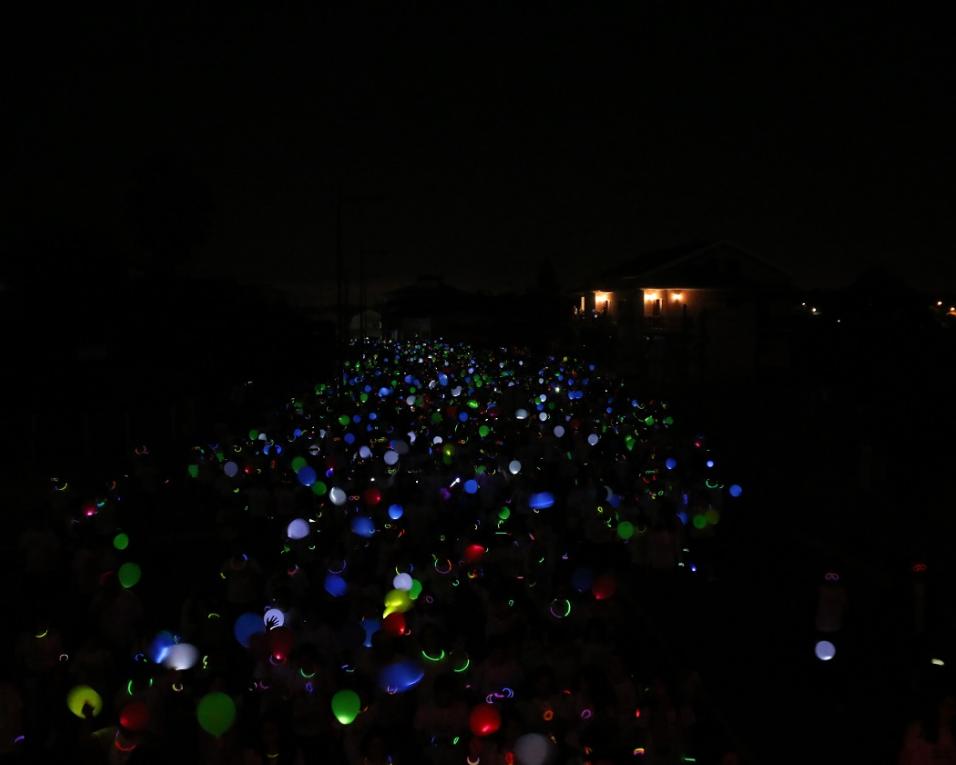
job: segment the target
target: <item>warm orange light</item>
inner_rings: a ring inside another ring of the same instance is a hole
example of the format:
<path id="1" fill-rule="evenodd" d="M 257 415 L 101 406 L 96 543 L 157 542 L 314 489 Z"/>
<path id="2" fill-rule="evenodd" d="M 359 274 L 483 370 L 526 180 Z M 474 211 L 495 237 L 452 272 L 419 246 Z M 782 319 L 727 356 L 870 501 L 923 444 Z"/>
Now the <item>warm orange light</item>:
<path id="1" fill-rule="evenodd" d="M 678 302 L 682 299 L 682 293 L 678 291 L 679 292 L 672 292 L 671 294 L 673 301 Z"/>
<path id="2" fill-rule="evenodd" d="M 600 310 L 606 307 L 608 307 L 612 298 L 612 293 L 603 291 L 594 291 L 595 301 L 595 305 L 596 309 Z"/>
<path id="3" fill-rule="evenodd" d="M 655 301 L 659 299 L 659 296 L 657 292 L 645 292 L 644 299 L 649 302 Z"/>

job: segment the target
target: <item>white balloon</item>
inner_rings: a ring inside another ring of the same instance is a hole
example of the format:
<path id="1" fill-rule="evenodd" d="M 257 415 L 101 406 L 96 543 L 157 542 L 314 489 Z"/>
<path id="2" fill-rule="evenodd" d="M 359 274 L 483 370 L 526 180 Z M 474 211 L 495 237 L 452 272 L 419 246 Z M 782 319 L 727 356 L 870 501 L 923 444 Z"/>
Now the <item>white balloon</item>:
<path id="1" fill-rule="evenodd" d="M 169 647 L 163 659 L 163 665 L 171 669 L 183 671 L 189 669 L 195 665 L 199 658 L 199 650 L 194 646 L 187 643 L 180 643 Z"/>
<path id="2" fill-rule="evenodd" d="M 269 608 L 264 614 L 263 621 L 265 625 L 269 626 L 270 619 L 276 619 L 275 627 L 284 626 L 285 616 L 284 612 L 277 608 Z"/>
<path id="3" fill-rule="evenodd" d="M 587 439 L 589 445 L 594 446 L 599 442 L 599 436 L 595 433 L 591 433 Z"/>
<path id="4" fill-rule="evenodd" d="M 287 538 L 294 540 L 300 540 L 309 536 L 311 530 L 307 521 L 301 518 L 296 518 L 287 525 Z"/>
<path id="5" fill-rule="evenodd" d="M 363 459 L 369 459 L 372 455 L 372 450 L 366 445 L 362 445 L 359 450 L 359 457 Z"/>
<path id="6" fill-rule="evenodd" d="M 551 752 L 551 748 L 548 740 L 545 736 L 535 733 L 521 735 L 514 743 L 514 752 L 519 765 L 544 765 L 548 760 Z"/>
<path id="7" fill-rule="evenodd" d="M 817 642 L 815 646 L 815 656 L 822 661 L 828 661 L 835 657 L 836 649 L 835 645 L 832 642 L 825 640 Z"/>
<path id="8" fill-rule="evenodd" d="M 522 464 L 519 460 L 515 459 L 510 462 L 508 467 L 509 471 L 513 475 L 517 475 L 521 470 Z"/>
<path id="9" fill-rule="evenodd" d="M 554 427 L 553 432 L 555 437 L 560 438 L 565 434 L 565 429 L 562 425 L 558 425 Z"/>
<path id="10" fill-rule="evenodd" d="M 399 460 L 399 455 L 396 451 L 389 449 L 391 450 L 386 451 L 383 459 L 386 465 L 391 466 L 395 465 Z"/>
<path id="11" fill-rule="evenodd" d="M 527 419 L 528 415 L 527 409 L 520 408 L 516 411 L 515 415 L 518 420 L 523 420 Z"/>
<path id="12" fill-rule="evenodd" d="M 393 588 L 397 590 L 408 591 L 413 587 L 413 578 L 407 573 L 400 573 L 393 578 Z"/>
<path id="13" fill-rule="evenodd" d="M 345 491 L 338 487 L 333 487 L 330 491 L 329 495 L 331 500 L 334 505 L 339 506 L 344 505 L 347 499 L 347 495 Z"/>

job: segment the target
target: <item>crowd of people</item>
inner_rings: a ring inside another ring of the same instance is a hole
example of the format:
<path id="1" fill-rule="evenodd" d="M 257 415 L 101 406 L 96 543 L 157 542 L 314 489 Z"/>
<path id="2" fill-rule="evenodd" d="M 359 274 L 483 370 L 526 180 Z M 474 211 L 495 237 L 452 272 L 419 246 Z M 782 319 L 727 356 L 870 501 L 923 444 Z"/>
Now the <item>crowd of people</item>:
<path id="1" fill-rule="evenodd" d="M 338 375 L 250 422 L 223 424 L 177 464 L 138 446 L 125 472 L 104 480 L 57 475 L 24 521 L 9 591 L 9 638 L 0 667 L 0 762 L 298 764 L 392 765 L 734 762 L 732 748 L 704 703 L 699 675 L 670 653 L 654 621 L 674 615 L 684 588 L 708 574 L 711 537 L 744 489 L 727 478 L 705 436 L 679 424 L 665 402 L 637 399 L 612 376 L 573 356 L 537 359 L 514 349 L 484 350 L 435 340 L 354 344 Z"/>

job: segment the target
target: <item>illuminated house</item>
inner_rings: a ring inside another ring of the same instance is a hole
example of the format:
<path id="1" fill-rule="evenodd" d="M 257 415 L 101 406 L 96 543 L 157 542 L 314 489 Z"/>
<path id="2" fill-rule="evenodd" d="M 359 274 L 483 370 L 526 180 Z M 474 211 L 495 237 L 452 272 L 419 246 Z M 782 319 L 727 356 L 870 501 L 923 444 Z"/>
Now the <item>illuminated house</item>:
<path id="1" fill-rule="evenodd" d="M 713 375 L 732 376 L 751 373 L 767 362 L 767 357 L 782 353 L 779 338 L 770 339 L 777 321 L 789 308 L 789 279 L 785 273 L 762 258 L 726 242 L 687 245 L 645 253 L 604 272 L 589 285 L 574 292 L 574 313 L 579 327 L 586 333 L 588 324 L 603 326 L 614 340 L 618 362 L 631 363 L 664 377 Z"/>

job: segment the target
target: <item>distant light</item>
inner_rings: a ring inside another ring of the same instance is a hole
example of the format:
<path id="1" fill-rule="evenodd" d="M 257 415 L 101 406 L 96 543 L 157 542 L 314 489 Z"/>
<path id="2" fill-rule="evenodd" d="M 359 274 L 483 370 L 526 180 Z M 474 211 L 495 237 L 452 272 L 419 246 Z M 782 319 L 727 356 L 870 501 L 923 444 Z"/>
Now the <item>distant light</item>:
<path id="1" fill-rule="evenodd" d="M 944 660 L 937 658 L 932 658 L 931 660 L 931 664 L 942 667 L 942 666 L 946 666 Z"/>
<path id="2" fill-rule="evenodd" d="M 339 506 L 345 504 L 347 497 L 346 492 L 342 489 L 338 487 L 333 487 L 330 491 L 329 495 L 331 500 L 334 505 Z"/>
<path id="3" fill-rule="evenodd" d="M 651 291 L 653 292 L 646 292 L 644 297 L 645 301 L 655 301 L 660 298 L 657 292 Z"/>
<path id="4" fill-rule="evenodd" d="M 477 481 L 473 479 L 468 479 L 464 484 L 464 489 L 467 494 L 477 494 L 479 486 Z"/>
<path id="5" fill-rule="evenodd" d="M 594 446 L 599 442 L 599 436 L 595 433 L 591 433 L 587 439 L 589 445 Z"/>
<path id="6" fill-rule="evenodd" d="M 742 487 L 736 484 L 732 484 L 729 488 L 729 492 L 730 496 L 735 497 L 735 498 L 741 496 L 742 492 Z"/>
<path id="7" fill-rule="evenodd" d="M 836 651 L 835 646 L 831 641 L 823 640 L 817 642 L 815 646 L 815 656 L 822 661 L 829 661 L 834 658 Z"/>

